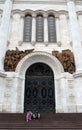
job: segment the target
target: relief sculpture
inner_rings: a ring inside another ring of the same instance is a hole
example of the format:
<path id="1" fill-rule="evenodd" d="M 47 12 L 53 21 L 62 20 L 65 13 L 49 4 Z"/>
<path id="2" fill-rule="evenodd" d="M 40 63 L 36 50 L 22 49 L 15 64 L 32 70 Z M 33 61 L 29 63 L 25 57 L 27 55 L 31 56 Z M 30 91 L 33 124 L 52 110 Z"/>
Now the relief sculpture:
<path id="1" fill-rule="evenodd" d="M 61 53 L 57 51 L 56 50 L 52 51 L 52 55 L 54 55 L 62 64 L 65 72 L 67 72 L 71 73 L 71 74 L 75 72 L 75 65 L 73 53 L 68 49 L 69 50 L 62 50 L 62 52 Z"/>
<path id="2" fill-rule="evenodd" d="M 22 58 L 28 54 L 32 52 L 33 52 L 34 49 L 22 51 L 18 50 L 18 48 L 15 49 L 17 50 L 8 50 L 6 53 L 6 55 L 4 61 L 4 70 L 7 71 L 15 71 L 17 65 Z M 75 72 L 75 65 L 73 53 L 68 49 L 69 50 L 62 50 L 62 52 L 56 51 L 57 50 L 52 51 L 52 55 L 54 56 L 60 61 L 63 66 L 65 72 L 67 72 L 71 73 L 71 74 Z"/>
<path id="3" fill-rule="evenodd" d="M 33 52 L 34 49 L 22 51 L 19 51 L 19 49 L 17 47 L 16 50 L 7 50 L 4 61 L 4 70 L 7 71 L 15 71 L 16 67 L 18 63 L 23 57 L 32 52 Z"/>

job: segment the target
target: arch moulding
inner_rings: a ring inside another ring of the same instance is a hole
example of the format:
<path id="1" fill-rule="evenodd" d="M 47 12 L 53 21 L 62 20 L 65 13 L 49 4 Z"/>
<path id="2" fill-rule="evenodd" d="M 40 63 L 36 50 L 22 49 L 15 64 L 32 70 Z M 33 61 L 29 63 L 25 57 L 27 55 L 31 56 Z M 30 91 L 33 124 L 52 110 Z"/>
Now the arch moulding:
<path id="1" fill-rule="evenodd" d="M 22 59 L 18 64 L 16 68 L 16 71 L 15 71 L 18 75 L 18 79 L 17 90 L 19 90 L 17 93 L 16 104 L 16 112 L 24 112 L 24 98 L 25 82 L 25 75 L 26 71 L 32 64 L 40 62 L 38 63 L 44 63 L 48 65 L 52 70 L 54 75 L 55 84 L 55 93 L 56 111 L 58 111 L 59 107 L 59 105 L 57 105 L 57 103 L 60 104 L 60 106 L 62 106 L 61 102 L 62 104 L 61 98 L 59 101 L 58 98 L 59 97 L 57 93 L 57 92 L 61 91 L 59 90 L 60 88 L 58 84 L 59 84 L 59 79 L 58 81 L 56 80 L 55 79 L 59 76 L 64 72 L 63 68 L 61 64 L 58 60 L 57 58 L 56 58 L 52 55 L 48 53 L 44 52 L 33 52 L 29 54 Z M 61 95 L 61 94 L 62 93 L 58 94 Z M 19 92 L 20 91 L 20 94 Z"/>
<path id="2" fill-rule="evenodd" d="M 63 66 L 61 64 L 58 60 L 57 58 L 50 54 L 45 52 L 33 52 L 29 54 L 22 59 L 18 64 L 16 68 L 16 72 L 20 75 L 25 76 L 25 73 L 26 71 L 30 66 L 31 65 L 38 62 L 44 63 L 51 67 L 51 68 L 53 71 L 55 75 L 57 75 L 64 72 Z"/>

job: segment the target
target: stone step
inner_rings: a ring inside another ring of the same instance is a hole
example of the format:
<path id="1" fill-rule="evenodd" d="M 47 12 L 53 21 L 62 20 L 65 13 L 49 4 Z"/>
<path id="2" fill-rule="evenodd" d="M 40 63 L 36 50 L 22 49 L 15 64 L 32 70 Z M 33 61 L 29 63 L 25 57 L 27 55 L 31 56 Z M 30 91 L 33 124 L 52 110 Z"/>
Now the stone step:
<path id="1" fill-rule="evenodd" d="M 71 114 L 65 113 L 66 114 L 62 113 L 58 114 L 52 113 L 41 113 L 41 118 L 36 120 L 32 120 L 28 122 L 26 122 L 26 114 L 16 113 L 0 113 L 0 129 L 3 130 L 20 130 L 18 129 L 23 130 L 82 130 L 82 114 L 78 113 L 80 114 L 74 113 L 69 113 Z"/>

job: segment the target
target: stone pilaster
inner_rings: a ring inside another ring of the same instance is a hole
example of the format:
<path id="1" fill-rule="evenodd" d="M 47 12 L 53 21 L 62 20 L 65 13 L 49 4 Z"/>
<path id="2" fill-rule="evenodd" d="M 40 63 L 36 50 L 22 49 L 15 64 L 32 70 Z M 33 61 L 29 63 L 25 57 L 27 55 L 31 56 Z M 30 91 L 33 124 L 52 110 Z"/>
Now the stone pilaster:
<path id="1" fill-rule="evenodd" d="M 82 70 L 82 44 L 81 35 L 80 28 L 78 24 L 77 17 L 76 13 L 75 4 L 74 0 L 67 0 L 67 4 L 69 15 L 70 26 L 72 38 L 72 46 L 75 59 L 76 67 L 76 71 L 78 71 Z"/>
<path id="2" fill-rule="evenodd" d="M 58 46 L 61 46 L 61 42 L 60 35 L 60 23 L 59 16 L 57 14 L 55 18 L 56 18 L 56 32 L 57 42 Z"/>
<path id="3" fill-rule="evenodd" d="M 6 51 L 8 38 L 9 34 L 8 36 L 9 31 L 10 17 L 11 16 L 12 4 L 13 3 L 12 0 L 6 0 L 4 4 L 3 15 L 0 28 L 0 71 L 3 71 L 4 69 L 4 59 Z"/>
<path id="4" fill-rule="evenodd" d="M 32 45 L 35 45 L 36 41 L 36 16 L 34 14 L 32 17 L 32 34 L 31 39 Z"/>
<path id="5" fill-rule="evenodd" d="M 73 0 L 71 1 L 72 0 L 67 0 L 68 12 L 69 12 L 70 26 L 72 38 L 72 46 L 75 60 L 76 66 L 76 73 L 74 73 L 74 85 L 76 96 L 76 108 L 77 112 L 82 112 L 82 101 L 81 103 L 82 99 L 82 45 L 81 34 L 79 25 L 77 19 L 76 11 L 75 6 L 75 2 Z"/>
<path id="6" fill-rule="evenodd" d="M 23 41 L 24 29 L 24 17 L 25 19 L 24 15 L 21 15 L 20 18 L 20 38 L 18 39 L 20 39 L 18 43 L 20 47 L 22 45 Z"/>
<path id="7" fill-rule="evenodd" d="M 48 45 L 48 23 L 47 16 L 44 16 L 44 41 L 45 45 Z"/>

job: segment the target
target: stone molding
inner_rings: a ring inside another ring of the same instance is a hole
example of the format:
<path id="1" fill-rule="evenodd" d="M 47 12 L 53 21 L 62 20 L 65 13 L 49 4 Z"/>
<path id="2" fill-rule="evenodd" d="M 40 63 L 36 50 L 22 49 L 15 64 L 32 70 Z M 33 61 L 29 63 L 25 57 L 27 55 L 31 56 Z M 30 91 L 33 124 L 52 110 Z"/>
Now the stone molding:
<path id="1" fill-rule="evenodd" d="M 58 14 L 61 15 L 61 14 L 68 15 L 68 11 L 64 10 L 62 10 L 58 11 Z"/>
<path id="2" fill-rule="evenodd" d="M 23 11 L 19 9 L 14 9 L 16 10 L 12 10 L 12 17 L 14 14 L 18 14 L 22 17 L 23 17 L 27 14 L 29 14 L 33 16 L 31 17 L 35 17 L 39 14 L 41 14 L 45 17 L 48 17 L 48 15 L 52 15 L 51 14 L 55 16 L 56 17 L 58 17 L 63 14 L 67 16 L 68 18 L 68 11 L 64 10 L 58 10 L 60 11 L 52 10 L 46 10 L 48 11 L 40 10 L 36 10 L 34 11 L 29 9 L 23 10 Z M 82 11 L 77 11 L 77 13 L 76 11 L 77 15 L 82 15 Z M 3 10 L 1 8 L 0 10 L 0 14 L 2 14 Z"/>
<path id="3" fill-rule="evenodd" d="M 71 1 L 76 2 L 76 0 L 66 0 L 66 2 L 70 2 Z"/>
<path id="4" fill-rule="evenodd" d="M 32 4 L 30 3 L 35 4 L 56 4 L 61 5 L 62 4 L 66 4 L 67 0 L 55 0 L 49 1 L 51 0 L 46 0 L 42 1 L 44 0 L 39 1 L 39 0 L 38 1 L 34 0 L 13 0 L 14 4 Z M 78 4 L 82 4 L 82 0 L 76 0 L 74 1 Z M 0 4 L 3 4 L 5 0 L 0 0 Z"/>
<path id="5" fill-rule="evenodd" d="M 24 57 L 18 64 L 16 68 L 16 71 L 15 72 L 20 74 L 18 75 L 22 74 L 20 75 L 25 75 L 25 73 L 28 67 L 33 64 L 39 62 L 48 64 L 52 69 L 56 76 L 57 75 L 63 72 L 64 72 L 62 64 L 58 61 L 59 60 L 50 54 L 46 52 L 40 52 L 36 51 L 38 52 L 33 52 Z"/>
<path id="6" fill-rule="evenodd" d="M 81 15 L 82 15 L 82 11 L 78 11 L 76 12 L 78 16 Z"/>
<path id="7" fill-rule="evenodd" d="M 21 15 L 21 12 L 23 12 L 19 9 L 14 9 L 16 10 L 12 10 L 12 14 L 17 14 L 17 13 Z"/>
<path id="8" fill-rule="evenodd" d="M 0 71 L 0 77 L 6 77 L 7 75 L 6 76 L 5 72 Z"/>
<path id="9" fill-rule="evenodd" d="M 75 78 L 81 77 L 82 79 L 82 70 L 78 71 L 76 71 L 73 75 L 74 79 Z"/>
<path id="10" fill-rule="evenodd" d="M 69 73 L 69 72 L 65 72 L 59 75 L 54 79 L 59 80 L 63 78 L 64 78 L 70 81 L 70 80 L 74 80 L 73 76 L 74 75 Z"/>
<path id="11" fill-rule="evenodd" d="M 46 17 L 45 18 L 49 16 L 47 15 L 54 15 L 55 17 L 59 17 L 59 15 L 63 14 L 67 16 L 68 16 L 68 11 L 64 10 L 57 11 L 55 10 L 46 10 L 48 11 L 40 10 L 35 10 L 35 11 L 27 9 L 22 11 L 23 10 L 16 9 L 14 10 L 12 10 L 12 15 L 17 14 L 21 15 L 20 16 L 20 17 L 24 17 L 27 13 L 28 14 L 32 15 L 32 17 L 35 17 L 40 14 L 44 16 L 42 17 Z"/>

